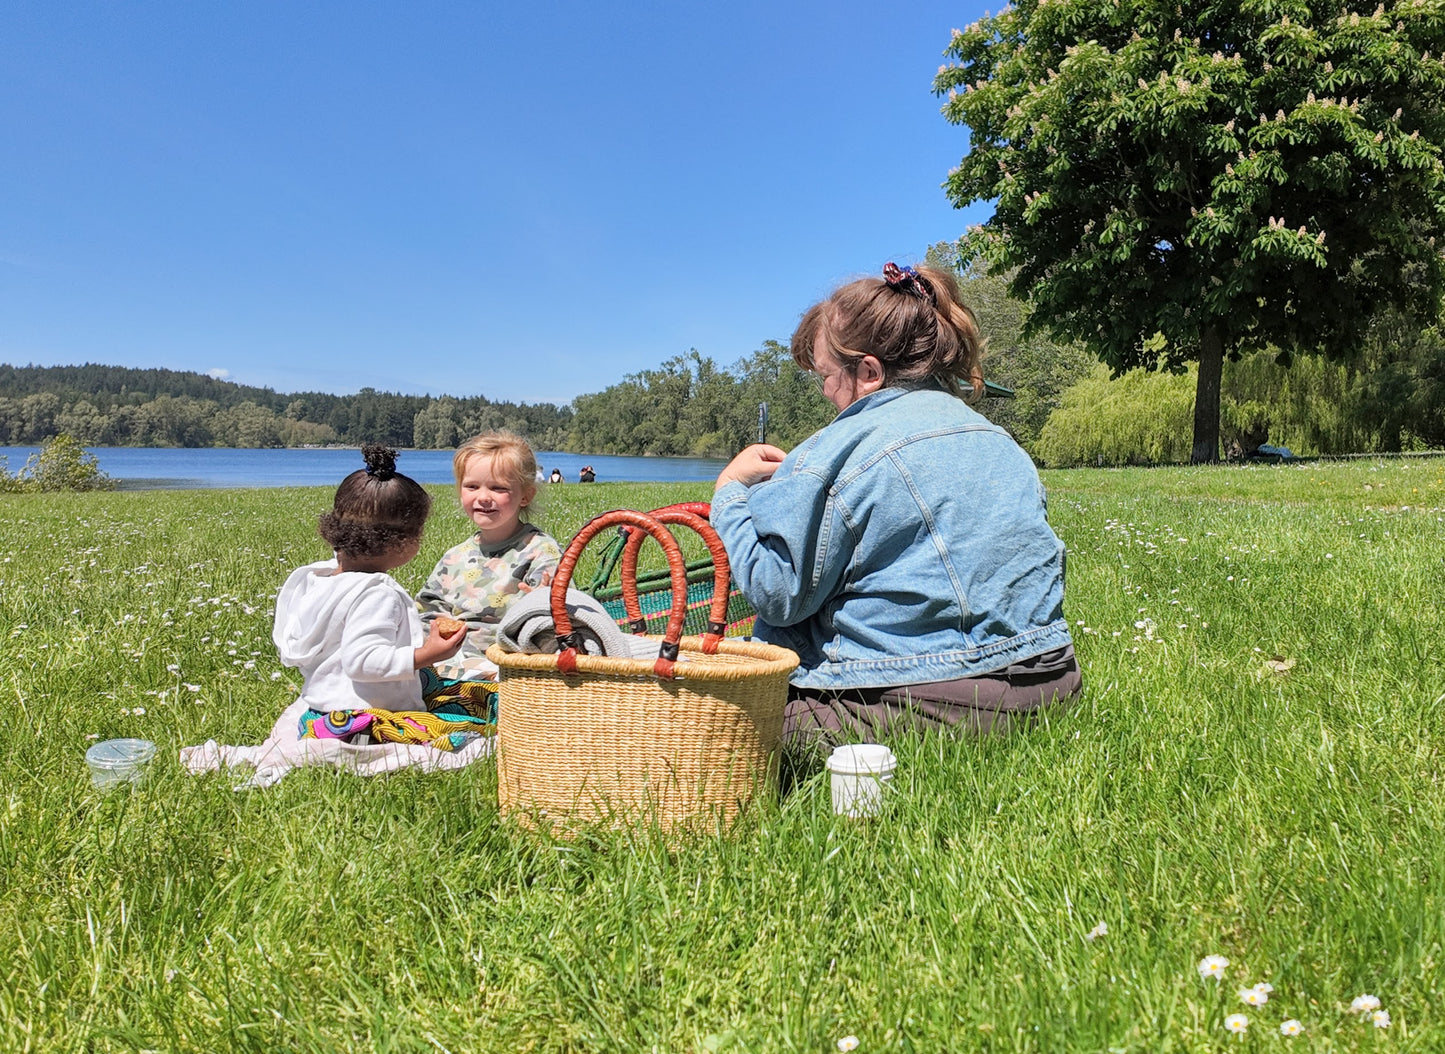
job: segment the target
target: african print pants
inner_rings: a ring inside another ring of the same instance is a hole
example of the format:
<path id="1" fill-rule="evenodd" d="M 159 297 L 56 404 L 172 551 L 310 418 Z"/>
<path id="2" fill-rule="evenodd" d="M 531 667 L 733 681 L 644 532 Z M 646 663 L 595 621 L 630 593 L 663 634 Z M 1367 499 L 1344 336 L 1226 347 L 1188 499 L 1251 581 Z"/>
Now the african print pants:
<path id="1" fill-rule="evenodd" d="M 456 751 L 478 738 L 496 733 L 498 683 L 489 681 L 454 681 L 440 678 L 431 667 L 420 671 L 425 711 L 392 711 L 368 708 L 327 712 L 306 710 L 299 721 L 299 738 L 337 739 L 352 743 L 396 743 L 428 746 L 448 752 Z"/>

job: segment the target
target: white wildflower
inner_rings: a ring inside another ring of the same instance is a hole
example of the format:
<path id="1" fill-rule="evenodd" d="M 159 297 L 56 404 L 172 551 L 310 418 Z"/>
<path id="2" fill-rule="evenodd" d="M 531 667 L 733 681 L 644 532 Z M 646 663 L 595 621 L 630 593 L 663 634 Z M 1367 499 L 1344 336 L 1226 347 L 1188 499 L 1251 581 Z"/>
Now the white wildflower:
<path id="1" fill-rule="evenodd" d="M 1225 956 L 1215 954 L 1207 956 L 1200 961 L 1197 968 L 1202 979 L 1218 979 L 1223 976 L 1224 970 L 1229 965 L 1229 961 Z"/>
<path id="2" fill-rule="evenodd" d="M 1261 1006 L 1268 1002 L 1269 997 L 1268 993 L 1259 990 L 1255 988 L 1243 988 L 1238 990 L 1238 995 L 1241 1001 L 1250 1006 L 1255 1007 Z"/>

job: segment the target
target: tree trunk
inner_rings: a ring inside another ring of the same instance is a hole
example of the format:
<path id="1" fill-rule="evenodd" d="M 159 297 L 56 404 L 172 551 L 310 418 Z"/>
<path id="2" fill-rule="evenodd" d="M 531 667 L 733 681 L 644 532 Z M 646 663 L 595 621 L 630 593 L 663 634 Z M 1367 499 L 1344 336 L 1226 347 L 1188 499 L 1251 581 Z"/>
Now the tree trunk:
<path id="1" fill-rule="evenodd" d="M 1219 431 L 1221 386 L 1223 355 L 1222 341 L 1216 326 L 1208 325 L 1202 333 L 1194 415 L 1193 440 L 1191 464 L 1214 463 L 1219 460 Z"/>

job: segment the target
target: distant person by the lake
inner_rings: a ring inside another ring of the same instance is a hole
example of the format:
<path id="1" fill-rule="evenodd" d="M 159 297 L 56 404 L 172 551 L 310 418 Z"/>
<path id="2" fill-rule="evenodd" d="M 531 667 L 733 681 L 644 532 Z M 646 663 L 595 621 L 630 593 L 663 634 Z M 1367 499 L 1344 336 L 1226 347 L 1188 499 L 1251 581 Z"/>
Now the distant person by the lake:
<path id="1" fill-rule="evenodd" d="M 535 482 L 540 483 L 544 482 L 545 480 L 544 468 L 539 463 L 535 475 Z"/>
<path id="2" fill-rule="evenodd" d="M 1047 522 L 1044 490 L 1032 461 L 1008 434 L 965 404 L 983 393 L 980 333 L 951 273 L 929 267 L 901 268 L 889 263 L 882 277 L 852 281 L 806 312 L 791 341 L 792 358 L 814 377 L 839 416 L 790 452 L 763 443 L 743 449 L 718 476 L 710 516 L 725 545 L 735 581 L 759 613 L 754 636 L 800 654 L 785 711 L 784 737 L 806 743 L 872 740 L 907 731 L 995 731 L 1023 722 L 1042 709 L 1074 698 L 1083 683 L 1064 614 L 1064 547 Z"/>
<path id="3" fill-rule="evenodd" d="M 592 467 L 589 465 L 583 467 L 579 472 L 579 483 L 591 483 L 596 481 L 596 475 Z"/>
<path id="4" fill-rule="evenodd" d="M 559 469 L 554 468 L 551 473 L 548 481 L 555 484 L 564 482 L 564 478 Z"/>

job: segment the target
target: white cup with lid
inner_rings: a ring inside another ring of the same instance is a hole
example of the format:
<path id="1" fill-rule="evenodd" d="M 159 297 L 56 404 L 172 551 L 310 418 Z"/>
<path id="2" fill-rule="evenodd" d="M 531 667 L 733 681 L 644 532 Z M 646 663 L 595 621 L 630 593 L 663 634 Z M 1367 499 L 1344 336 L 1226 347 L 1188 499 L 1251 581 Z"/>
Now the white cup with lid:
<path id="1" fill-rule="evenodd" d="M 828 758 L 827 766 L 831 774 L 831 792 L 833 809 L 836 814 L 857 818 L 876 815 L 881 810 L 885 787 L 892 781 L 897 763 L 896 757 L 888 747 L 878 744 L 846 744 L 836 748 Z"/>

